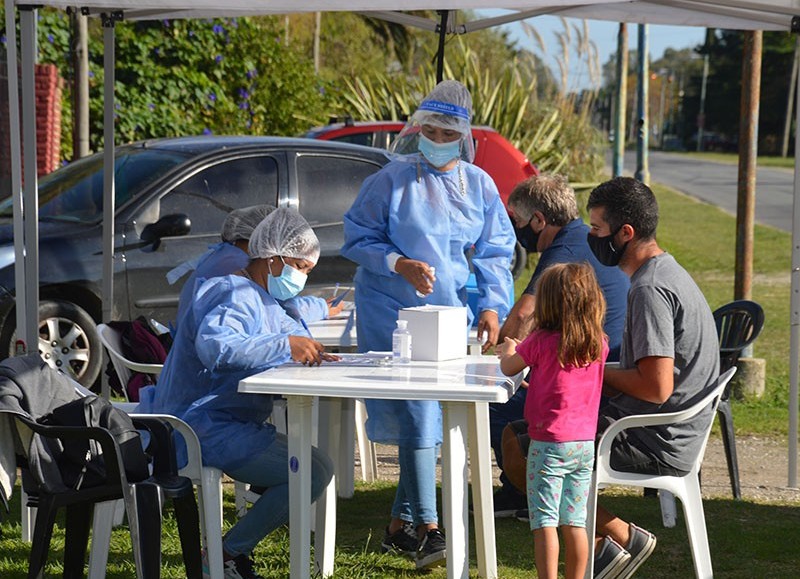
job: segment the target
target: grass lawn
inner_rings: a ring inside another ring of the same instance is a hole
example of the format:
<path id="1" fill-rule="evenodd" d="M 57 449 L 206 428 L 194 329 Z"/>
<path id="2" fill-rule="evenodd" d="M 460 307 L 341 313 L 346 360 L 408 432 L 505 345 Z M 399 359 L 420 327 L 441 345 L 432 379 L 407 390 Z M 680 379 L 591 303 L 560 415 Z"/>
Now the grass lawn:
<path id="1" fill-rule="evenodd" d="M 797 576 L 798 557 L 792 547 L 800 541 L 800 510 L 796 505 L 764 504 L 726 499 L 705 500 L 705 510 L 714 569 L 717 576 L 732 579 L 781 579 Z M 357 483 L 354 499 L 338 501 L 337 544 L 335 562 L 335 577 L 345 579 L 446 578 L 445 568 L 421 573 L 416 571 L 412 562 L 401 556 L 380 554 L 379 547 L 386 518 L 386 509 L 393 499 L 394 487 L 388 482 L 369 485 Z M 671 530 L 661 527 L 658 500 L 643 499 L 640 494 L 610 489 L 602 495 L 603 504 L 615 512 L 623 513 L 638 524 L 657 533 L 658 548 L 637 575 L 653 579 L 673 579 L 693 576 L 691 556 L 681 511 L 677 526 Z M 526 525 L 514 519 L 499 519 L 496 526 L 499 577 L 506 579 L 535 578 L 532 537 Z M 18 492 L 9 519 L 0 526 L 0 576 L 4 579 L 21 579 L 26 577 L 29 546 L 20 541 Z M 258 572 L 271 579 L 286 579 L 289 566 L 288 528 L 274 533 L 258 547 L 254 555 Z M 109 556 L 107 578 L 128 579 L 135 576 L 127 527 L 114 529 Z M 162 578 L 177 579 L 185 577 L 175 523 L 171 513 L 167 513 L 163 530 Z M 57 526 L 53 539 L 45 577 L 61 577 L 64 543 L 64 532 Z M 235 518 L 232 492 L 225 492 L 225 525 L 231 525 Z M 471 553 L 471 577 L 478 577 L 473 542 Z"/>
<path id="2" fill-rule="evenodd" d="M 771 228 L 756 227 L 753 296 L 766 310 L 766 326 L 755 346 L 755 356 L 767 359 L 766 397 L 756 402 L 732 402 L 737 432 L 786 436 L 788 423 L 790 250 L 790 235 Z M 715 499 L 704 502 L 714 568 L 717 576 L 734 579 L 751 577 L 780 579 L 797 576 L 799 557 L 794 546 L 800 541 L 800 510 L 798 505 Z M 713 309 L 733 299 L 733 267 L 735 247 L 734 218 L 717 209 L 664 188 L 655 187 L 661 208 L 660 245 L 675 255 L 697 281 Z M 392 484 L 384 482 L 371 485 L 357 483 L 355 498 L 338 502 L 336 577 L 351 579 L 369 578 L 446 577 L 443 569 L 420 574 L 406 558 L 379 554 L 379 546 L 394 491 Z M 617 490 L 604 492 L 603 505 L 657 534 L 659 547 L 638 575 L 655 579 L 672 579 L 692 576 L 691 556 L 681 513 L 675 529 L 662 529 L 658 501 L 643 499 L 639 493 Z M 497 550 L 500 578 L 509 579 L 534 578 L 532 537 L 524 524 L 515 520 L 497 520 Z M 29 546 L 20 541 L 19 493 L 15 493 L 11 514 L 0 524 L 0 578 L 9 579 L 26 577 Z M 289 564 L 288 534 L 285 529 L 272 534 L 255 552 L 259 572 L 268 577 L 285 579 Z M 128 578 L 135 577 L 126 528 L 114 531 L 109 561 L 108 578 Z M 174 520 L 169 513 L 166 518 L 163 545 L 164 578 L 185 578 Z M 64 545 L 63 532 L 57 528 L 52 543 L 47 576 L 60 576 Z M 235 522 L 231 492 L 225 494 L 225 525 Z M 531 275 L 529 271 L 517 283 L 518 295 Z M 586 191 L 580 191 L 579 206 L 585 206 Z M 473 548 L 472 575 L 477 576 Z M 783 465 L 764 465 L 764 468 L 783 468 Z"/>

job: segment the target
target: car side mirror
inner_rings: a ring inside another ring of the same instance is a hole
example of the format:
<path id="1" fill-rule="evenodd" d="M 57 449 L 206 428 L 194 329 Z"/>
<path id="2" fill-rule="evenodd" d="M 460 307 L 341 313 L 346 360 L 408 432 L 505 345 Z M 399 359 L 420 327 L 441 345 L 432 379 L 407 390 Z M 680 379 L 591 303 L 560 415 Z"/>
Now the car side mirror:
<path id="1" fill-rule="evenodd" d="M 167 237 L 175 237 L 187 235 L 191 230 L 191 221 L 187 215 L 183 214 L 169 214 L 160 218 L 157 222 L 147 225 L 143 230 L 141 236 L 141 241 L 152 246 L 148 251 L 154 251 L 158 249 L 162 238 Z"/>

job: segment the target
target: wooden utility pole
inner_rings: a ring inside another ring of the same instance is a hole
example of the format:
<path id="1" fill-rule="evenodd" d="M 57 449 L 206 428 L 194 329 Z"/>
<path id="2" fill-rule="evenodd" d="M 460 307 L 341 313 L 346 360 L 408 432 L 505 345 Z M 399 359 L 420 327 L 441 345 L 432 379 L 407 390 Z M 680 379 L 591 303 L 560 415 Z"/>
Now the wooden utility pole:
<path id="1" fill-rule="evenodd" d="M 736 245 L 734 299 L 750 299 L 752 287 L 753 255 L 753 240 L 758 142 L 758 129 L 760 85 L 763 31 L 746 31 L 744 36 L 742 76 L 741 111 L 739 138 L 739 151 L 736 232 Z"/>
<path id="2" fill-rule="evenodd" d="M 787 102 L 783 133 L 782 151 L 781 154 L 784 159 L 788 156 L 788 149 L 793 117 L 793 107 L 797 81 L 798 69 L 800 62 L 800 34 L 796 39 L 791 75 L 787 97 Z"/>

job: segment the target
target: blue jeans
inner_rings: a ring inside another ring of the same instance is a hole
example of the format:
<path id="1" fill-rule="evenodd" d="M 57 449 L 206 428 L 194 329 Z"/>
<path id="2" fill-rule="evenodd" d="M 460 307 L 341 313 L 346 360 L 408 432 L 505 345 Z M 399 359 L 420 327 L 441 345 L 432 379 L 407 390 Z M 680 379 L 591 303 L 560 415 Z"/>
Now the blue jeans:
<path id="1" fill-rule="evenodd" d="M 222 546 L 228 555 L 250 554 L 258 543 L 272 531 L 289 521 L 288 473 L 287 469 L 288 457 L 287 435 L 278 433 L 273 443 L 265 450 L 254 455 L 248 463 L 236 469 L 232 469 L 225 472 L 235 480 L 259 486 L 268 487 L 242 518 L 225 535 Z M 334 468 L 330 459 L 316 448 L 312 447 L 311 470 L 311 494 L 312 502 L 318 498 L 332 478 Z"/>
<path id="2" fill-rule="evenodd" d="M 398 446 L 398 459 L 400 470 L 398 486 L 394 503 L 392 507 L 392 517 L 413 523 L 415 527 L 424 524 L 434 523 L 438 524 L 438 517 L 436 499 L 436 473 L 437 447 L 421 448 L 412 448 L 404 446 Z"/>

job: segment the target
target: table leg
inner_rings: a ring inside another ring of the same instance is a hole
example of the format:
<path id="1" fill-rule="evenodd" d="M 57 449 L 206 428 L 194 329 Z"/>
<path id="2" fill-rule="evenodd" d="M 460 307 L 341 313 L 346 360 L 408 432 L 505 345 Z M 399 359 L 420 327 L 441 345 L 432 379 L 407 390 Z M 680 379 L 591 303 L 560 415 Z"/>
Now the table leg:
<path id="1" fill-rule="evenodd" d="M 287 396 L 288 412 L 288 461 L 290 520 L 290 578 L 301 579 L 308 577 L 310 573 L 310 560 L 311 450 L 311 422 L 312 398 L 307 396 Z"/>
<path id="2" fill-rule="evenodd" d="M 443 407 L 442 485 L 444 524 L 447 540 L 447 579 L 463 578 L 469 578 L 469 549 L 467 518 L 468 509 L 467 496 L 467 463 L 466 456 L 468 403 L 456 402 L 444 402 Z"/>
<path id="3" fill-rule="evenodd" d="M 333 575 L 334 563 L 334 554 L 336 531 L 336 509 L 338 472 L 335 472 L 329 484 L 316 503 L 315 540 L 315 558 L 316 568 L 323 578 Z M 342 398 L 319 398 L 319 449 L 334 460 L 340 455 L 339 439 L 342 428 Z M 351 474 L 353 469 L 351 462 L 350 467 Z M 354 422 L 351 416 L 350 423 Z"/>
<path id="4" fill-rule="evenodd" d="M 476 403 L 469 406 L 469 450 L 476 544 L 476 552 L 479 574 L 486 579 L 494 579 L 498 578 L 495 533 L 495 525 L 493 509 L 491 458 L 488 403 Z"/>
<path id="5" fill-rule="evenodd" d="M 329 454 L 333 460 L 338 457 L 337 471 L 338 487 L 338 496 L 342 498 L 352 498 L 354 494 L 354 472 L 355 450 L 355 399 L 338 399 L 341 403 L 341 433 L 338 437 L 340 441 L 338 455 Z"/>

